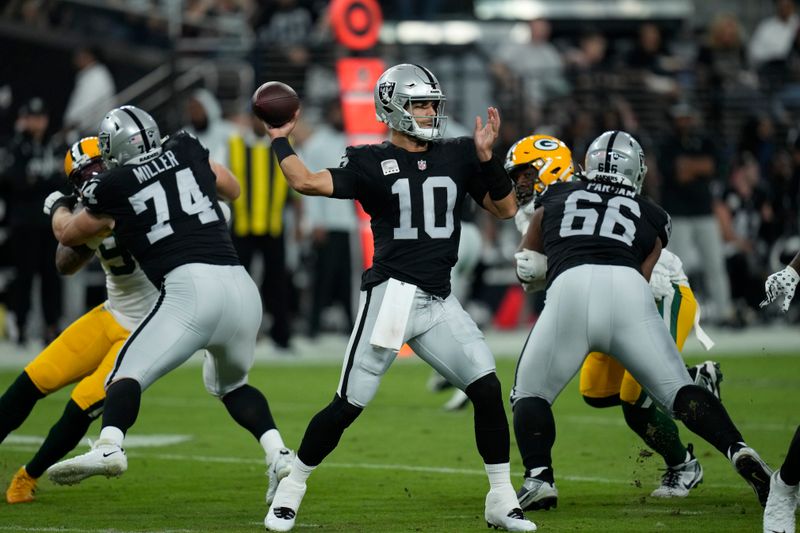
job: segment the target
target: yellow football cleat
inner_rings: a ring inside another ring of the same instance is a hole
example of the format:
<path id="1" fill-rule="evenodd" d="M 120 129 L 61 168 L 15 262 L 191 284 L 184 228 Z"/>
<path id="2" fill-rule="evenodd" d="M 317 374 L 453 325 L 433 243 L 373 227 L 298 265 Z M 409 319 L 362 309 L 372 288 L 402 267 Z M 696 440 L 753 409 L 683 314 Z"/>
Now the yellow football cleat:
<path id="1" fill-rule="evenodd" d="M 6 492 L 6 500 L 10 504 L 30 502 L 34 500 L 37 483 L 37 479 L 30 476 L 23 465 L 17 472 L 12 479 Z"/>

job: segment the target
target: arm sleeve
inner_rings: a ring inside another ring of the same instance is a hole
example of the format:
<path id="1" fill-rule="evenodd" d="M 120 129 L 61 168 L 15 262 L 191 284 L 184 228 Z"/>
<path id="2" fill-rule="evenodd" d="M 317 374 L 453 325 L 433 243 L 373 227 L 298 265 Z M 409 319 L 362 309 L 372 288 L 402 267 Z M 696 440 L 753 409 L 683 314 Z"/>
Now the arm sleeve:
<path id="1" fill-rule="evenodd" d="M 81 201 L 89 212 L 96 215 L 101 214 L 105 214 L 110 212 L 110 196 L 107 192 L 109 180 L 107 179 L 93 178 L 82 185 L 80 193 Z"/>

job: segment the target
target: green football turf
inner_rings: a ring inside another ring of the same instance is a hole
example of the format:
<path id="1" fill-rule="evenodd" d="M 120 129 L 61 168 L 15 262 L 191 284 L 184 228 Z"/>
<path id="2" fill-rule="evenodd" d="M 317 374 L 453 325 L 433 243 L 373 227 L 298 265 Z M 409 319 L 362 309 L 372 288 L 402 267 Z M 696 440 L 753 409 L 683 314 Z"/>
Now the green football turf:
<path id="1" fill-rule="evenodd" d="M 75 487 L 58 487 L 43 478 L 34 504 L 0 505 L 0 531 L 139 532 L 230 532 L 263 530 L 265 479 L 262 450 L 253 438 L 230 420 L 221 404 L 204 392 L 199 366 L 187 366 L 172 372 L 146 392 L 138 422 L 129 435 L 179 434 L 192 436 L 187 442 L 161 447 L 128 447 L 129 470 L 121 479 L 92 478 Z M 428 393 L 425 388 L 429 368 L 415 360 L 400 360 L 390 369 L 374 402 L 344 436 L 338 448 L 313 475 L 298 517 L 296 531 L 387 532 L 484 532 L 483 503 L 488 484 L 474 444 L 471 409 L 446 414 L 440 407 L 450 395 Z M 527 514 L 543 531 L 632 532 L 660 531 L 699 532 L 761 532 L 761 510 L 752 491 L 735 473 L 728 461 L 705 443 L 682 428 L 683 441 L 693 442 L 705 471 L 705 481 L 685 499 L 660 501 L 647 496 L 657 485 L 662 465 L 659 457 L 648 457 L 636 436 L 625 427 L 619 408 L 599 410 L 586 406 L 578 396 L 575 379 L 556 402 L 555 413 L 558 433 L 553 460 L 560 494 L 558 510 Z M 790 354 L 763 357 L 721 356 L 724 375 L 722 398 L 747 440 L 773 467 L 780 464 L 800 416 L 800 357 Z M 269 363 L 256 367 L 250 381 L 265 392 L 288 446 L 297 447 L 310 417 L 333 397 L 341 368 L 332 364 Z M 42 400 L 24 425 L 0 446 L 0 479 L 4 485 L 37 447 L 19 437 L 43 435 L 60 414 L 68 395 L 67 389 Z M 499 375 L 507 395 L 513 375 L 513 359 L 499 360 Z M 520 485 L 522 470 L 512 433 L 512 472 L 515 485 Z M 0 389 L 6 389 L 18 372 L 0 370 Z M 96 422 L 88 436 L 100 433 Z"/>

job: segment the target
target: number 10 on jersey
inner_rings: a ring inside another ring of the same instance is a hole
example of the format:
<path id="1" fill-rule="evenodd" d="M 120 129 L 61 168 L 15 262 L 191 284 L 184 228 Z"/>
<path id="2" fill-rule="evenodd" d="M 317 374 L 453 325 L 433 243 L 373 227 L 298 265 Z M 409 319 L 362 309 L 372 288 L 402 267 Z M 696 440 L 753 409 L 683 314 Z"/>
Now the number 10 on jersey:
<path id="1" fill-rule="evenodd" d="M 457 186 L 449 176 L 432 176 L 425 179 L 422 185 L 422 206 L 425 232 L 431 239 L 445 239 L 450 237 L 454 230 L 454 217 L 453 213 L 457 195 Z M 394 239 L 418 239 L 418 228 L 412 226 L 412 212 L 421 207 L 412 205 L 411 185 L 408 178 L 400 178 L 393 184 L 391 190 L 393 194 L 399 196 L 399 227 L 394 227 Z M 436 188 L 446 190 L 445 226 L 436 226 L 435 192 Z"/>

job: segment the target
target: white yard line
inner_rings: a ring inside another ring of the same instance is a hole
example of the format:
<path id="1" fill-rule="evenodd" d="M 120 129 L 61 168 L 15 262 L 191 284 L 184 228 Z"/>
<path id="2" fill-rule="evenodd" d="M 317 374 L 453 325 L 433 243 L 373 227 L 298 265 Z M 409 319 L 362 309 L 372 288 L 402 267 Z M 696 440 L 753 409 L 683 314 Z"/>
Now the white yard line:
<path id="1" fill-rule="evenodd" d="M 371 463 L 351 463 L 325 462 L 322 467 L 329 468 L 356 470 L 377 470 L 410 472 L 448 475 L 486 476 L 484 469 L 475 469 L 395 464 Z M 138 458 L 171 461 L 179 461 L 203 463 L 264 465 L 263 460 L 238 457 L 222 456 L 211 456 L 173 453 L 167 454 L 146 452 L 137 450 L 128 454 L 134 461 Z M 610 478 L 591 476 L 569 475 L 558 475 L 559 479 L 576 482 L 624 485 L 633 485 L 633 479 Z M 703 487 L 728 488 L 741 488 L 746 485 L 738 483 L 712 483 L 704 482 Z M 36 448 L 17 446 L 9 446 L 3 448 L 10 451 L 31 451 Z"/>
<path id="2" fill-rule="evenodd" d="M 0 526 L 0 531 L 29 532 L 46 532 L 101 533 L 192 533 L 196 531 L 191 529 L 173 529 L 155 530 L 151 529 L 143 530 L 126 530 L 115 528 L 111 529 L 107 528 L 97 529 L 72 528 L 54 527 L 29 527 L 10 525 Z"/>

